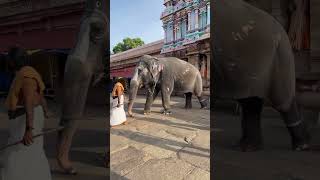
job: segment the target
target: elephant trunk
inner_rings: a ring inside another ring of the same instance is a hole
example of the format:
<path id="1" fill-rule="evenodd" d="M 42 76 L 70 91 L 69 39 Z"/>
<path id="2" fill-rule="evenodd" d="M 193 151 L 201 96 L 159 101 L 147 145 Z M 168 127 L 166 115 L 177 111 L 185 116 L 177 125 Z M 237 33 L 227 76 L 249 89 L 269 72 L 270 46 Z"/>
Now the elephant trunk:
<path id="1" fill-rule="evenodd" d="M 131 117 L 133 115 L 132 112 L 132 108 L 137 94 L 139 87 L 139 83 L 138 81 L 133 79 L 134 80 L 131 80 L 130 84 L 129 99 L 128 109 L 128 113 Z"/>
<path id="2" fill-rule="evenodd" d="M 81 25 L 80 31 L 78 35 L 78 40 L 73 51 L 69 55 L 65 67 L 63 87 L 62 113 L 60 121 L 60 125 L 66 127 L 58 134 L 57 143 L 57 158 L 59 165 L 62 169 L 69 169 L 73 166 L 69 159 L 69 155 L 70 149 L 72 142 L 73 136 L 76 131 L 77 127 L 77 120 L 82 117 L 86 101 L 88 89 L 90 84 L 91 78 L 93 74 L 92 70 L 92 66 L 88 60 L 89 44 L 89 29 L 86 21 L 85 23 Z"/>

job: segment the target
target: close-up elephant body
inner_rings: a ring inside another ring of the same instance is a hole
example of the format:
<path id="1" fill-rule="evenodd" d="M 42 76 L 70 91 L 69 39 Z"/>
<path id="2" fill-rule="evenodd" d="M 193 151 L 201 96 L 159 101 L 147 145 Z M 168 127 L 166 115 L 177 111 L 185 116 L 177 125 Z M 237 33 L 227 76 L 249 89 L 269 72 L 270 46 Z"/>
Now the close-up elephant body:
<path id="1" fill-rule="evenodd" d="M 287 34 L 283 26 L 273 17 L 265 11 L 251 5 L 241 0 L 216 0 L 212 2 L 215 9 L 213 14 L 214 24 L 213 32 L 214 58 L 213 64 L 214 69 L 213 78 L 214 82 L 212 87 L 214 98 L 230 99 L 238 102 L 242 108 L 242 137 L 240 143 L 240 147 L 245 151 L 256 150 L 262 148 L 262 139 L 260 119 L 264 101 L 268 101 L 276 110 L 280 112 L 292 138 L 292 147 L 296 150 L 303 150 L 308 149 L 309 135 L 299 113 L 296 98 L 295 86 L 296 82 L 294 54 Z"/>

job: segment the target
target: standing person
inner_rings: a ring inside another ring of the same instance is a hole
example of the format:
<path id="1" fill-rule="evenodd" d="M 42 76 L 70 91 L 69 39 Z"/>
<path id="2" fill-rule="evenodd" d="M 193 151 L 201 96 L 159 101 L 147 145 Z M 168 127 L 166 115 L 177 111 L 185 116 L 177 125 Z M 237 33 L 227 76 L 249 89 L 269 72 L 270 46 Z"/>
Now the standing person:
<path id="1" fill-rule="evenodd" d="M 111 105 L 110 122 L 110 127 L 123 124 L 127 124 L 125 111 L 124 110 L 124 85 L 125 83 L 123 78 L 119 78 L 116 80 L 116 84 L 114 86 L 112 93 L 112 101 Z"/>
<path id="2" fill-rule="evenodd" d="M 46 102 L 43 96 L 43 91 L 45 87 L 41 77 L 35 69 L 27 65 L 26 60 L 26 56 L 23 50 L 15 48 L 9 52 L 8 56 L 14 63 L 14 67 L 16 75 L 11 85 L 8 96 L 6 100 L 6 107 L 8 108 L 9 124 L 9 137 L 8 142 L 9 144 L 21 141 L 22 143 L 8 148 L 4 151 L 3 166 L 2 173 L 1 171 L 2 180 L 19 180 L 23 179 L 34 180 L 38 179 L 45 180 L 51 180 L 49 164 L 43 149 L 43 136 L 33 139 L 33 135 L 41 133 L 44 125 L 44 117 L 48 118 L 47 113 L 48 112 Z"/>

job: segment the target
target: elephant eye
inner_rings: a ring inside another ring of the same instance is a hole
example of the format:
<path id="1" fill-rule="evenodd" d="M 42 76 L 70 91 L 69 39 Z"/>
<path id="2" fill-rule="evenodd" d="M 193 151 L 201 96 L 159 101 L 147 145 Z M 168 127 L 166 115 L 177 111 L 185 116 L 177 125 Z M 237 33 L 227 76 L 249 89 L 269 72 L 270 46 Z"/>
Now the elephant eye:
<path id="1" fill-rule="evenodd" d="M 96 41 L 99 40 L 103 39 L 104 34 L 103 30 L 103 26 L 101 24 L 93 23 L 91 26 L 91 38 Z"/>

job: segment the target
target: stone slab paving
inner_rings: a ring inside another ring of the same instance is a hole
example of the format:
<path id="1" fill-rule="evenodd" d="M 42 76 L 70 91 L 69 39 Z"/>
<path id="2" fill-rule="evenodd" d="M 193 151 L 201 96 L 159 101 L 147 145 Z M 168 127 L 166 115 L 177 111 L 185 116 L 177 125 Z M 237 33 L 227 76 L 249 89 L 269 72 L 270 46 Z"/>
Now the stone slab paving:
<path id="1" fill-rule="evenodd" d="M 296 152 L 291 151 L 290 136 L 278 112 L 265 108 L 262 117 L 262 129 L 264 140 L 264 148 L 262 151 L 254 152 L 242 152 L 235 150 L 232 146 L 239 141 L 241 134 L 241 124 L 240 117 L 224 110 L 216 110 L 213 115 L 215 124 L 214 135 L 215 133 L 214 140 L 215 154 L 213 158 L 213 179 L 234 180 L 234 179 L 241 180 L 317 180 L 319 179 L 320 151 Z M 311 144 L 319 144 L 320 140 L 320 126 L 315 126 L 310 131 L 312 137 Z"/>
<path id="2" fill-rule="evenodd" d="M 86 110 L 85 117 L 78 121 L 78 130 L 74 138 L 70 154 L 75 167 L 79 175 L 73 176 L 62 174 L 60 169 L 59 169 L 55 159 L 56 153 L 55 144 L 56 146 L 57 133 L 48 134 L 44 136 L 44 148 L 50 164 L 53 180 L 106 180 L 109 176 L 108 169 L 104 167 L 102 155 L 103 155 L 106 149 L 107 135 L 107 130 L 106 123 L 108 119 L 106 115 L 106 107 L 88 107 Z M 3 106 L 3 99 L 0 99 L 0 147 L 6 144 L 8 136 L 8 121 L 6 112 Z M 58 126 L 59 121 L 60 107 L 52 101 L 48 101 L 49 109 L 51 117 L 45 121 L 45 128 L 54 128 Z"/>
<path id="3" fill-rule="evenodd" d="M 128 118 L 128 124 L 112 128 L 110 131 L 110 144 L 111 158 L 110 169 L 111 179 L 154 180 L 175 180 L 184 179 L 188 180 L 197 179 L 201 180 L 210 179 L 210 114 L 209 110 L 202 110 L 196 99 L 193 99 L 193 109 L 185 110 L 184 108 L 185 99 L 180 97 L 172 97 L 172 108 L 173 114 L 169 116 L 162 115 L 160 112 L 162 108 L 160 99 L 155 101 L 150 115 L 143 115 L 143 111 L 145 100 L 145 96 L 139 96 L 134 105 L 134 118 Z"/>
<path id="4" fill-rule="evenodd" d="M 210 125 L 209 116 L 209 110 L 201 110 L 199 104 L 196 99 L 193 99 L 193 109 L 189 110 L 183 109 L 185 100 L 180 97 L 172 97 L 172 107 L 173 114 L 169 116 L 161 115 L 160 110 L 162 109 L 160 100 L 156 100 L 152 109 L 152 114 L 147 116 L 143 116 L 143 109 L 145 101 L 145 97 L 139 96 L 134 106 L 135 118 L 128 118 L 129 125 L 116 127 L 110 130 L 110 150 L 111 156 L 110 171 L 103 166 L 102 156 L 105 150 L 105 146 L 107 139 L 107 129 L 106 124 L 108 117 L 104 107 L 91 107 L 87 108 L 86 117 L 78 121 L 78 130 L 74 138 L 70 155 L 79 174 L 75 176 L 70 176 L 62 174 L 55 160 L 56 151 L 55 147 L 57 134 L 53 133 L 45 136 L 44 142 L 44 146 L 50 165 L 52 172 L 53 180 L 107 180 L 109 176 L 113 179 L 161 180 L 198 179 L 209 179 L 210 173 L 209 168 L 210 152 L 209 129 Z M 45 123 L 45 128 L 52 128 L 57 127 L 59 121 L 60 107 L 53 102 L 49 102 L 49 107 L 52 116 Z M 8 121 L 6 121 L 6 113 L 2 107 L 0 109 L 0 145 L 4 145 L 7 140 L 7 131 Z"/>

